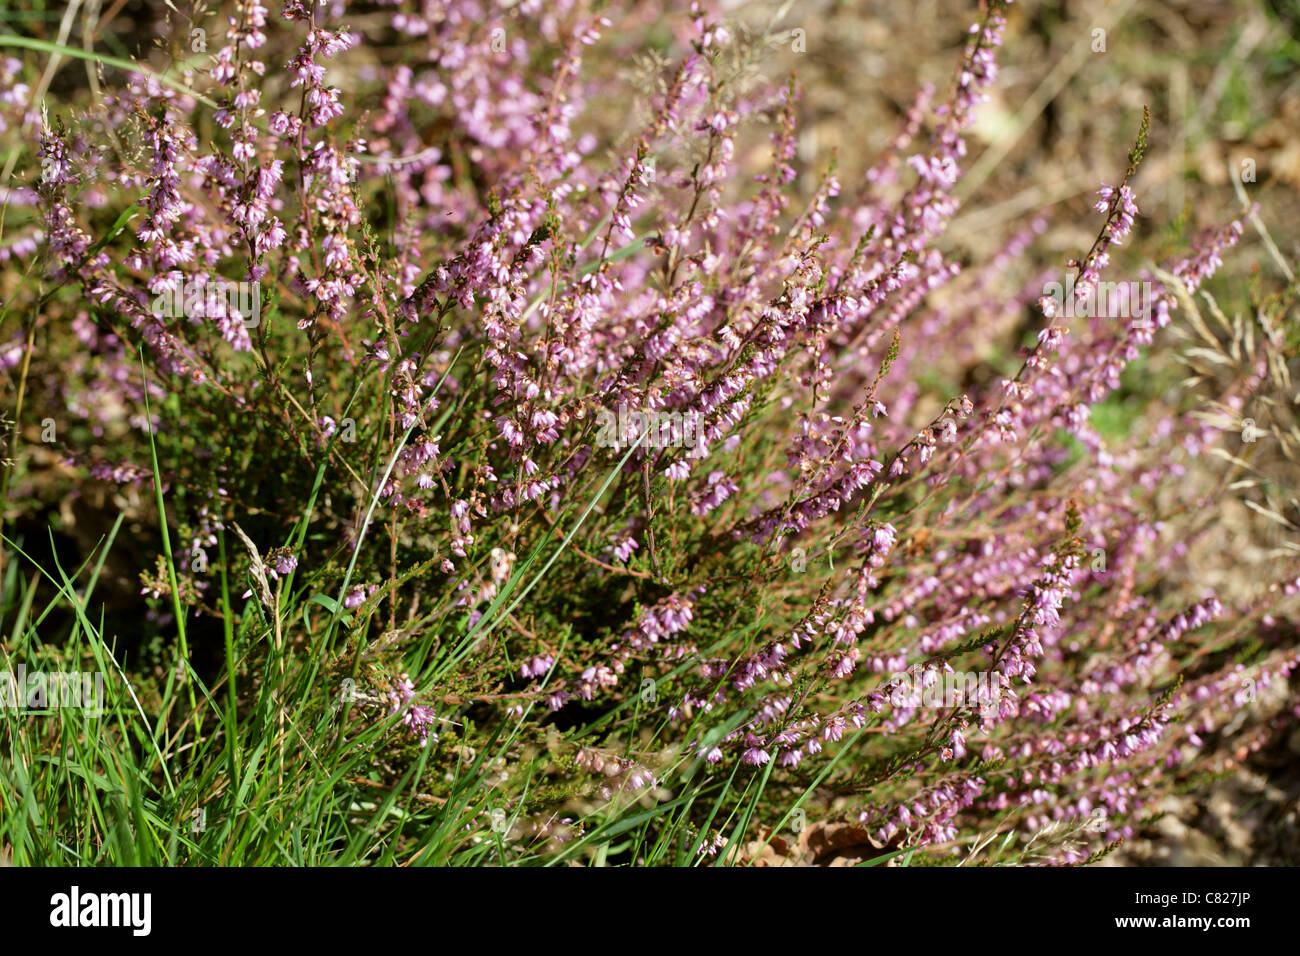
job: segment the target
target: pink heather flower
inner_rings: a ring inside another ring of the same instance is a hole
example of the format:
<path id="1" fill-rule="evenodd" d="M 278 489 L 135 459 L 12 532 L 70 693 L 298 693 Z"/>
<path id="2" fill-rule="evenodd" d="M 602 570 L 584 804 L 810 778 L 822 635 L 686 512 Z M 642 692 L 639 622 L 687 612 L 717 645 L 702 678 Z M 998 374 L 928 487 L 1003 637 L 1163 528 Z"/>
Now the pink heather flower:
<path id="1" fill-rule="evenodd" d="M 608 23 L 588 4 L 379 4 L 375 29 L 415 39 L 404 58 L 348 51 L 377 37 L 346 30 L 346 4 L 288 0 L 274 19 L 260 0 L 239 0 L 197 84 L 214 109 L 141 73 L 111 83 L 72 130 L 46 128 L 31 101 L 32 64 L 0 57 L 0 134 L 37 136 L 40 162 L 25 182 L 0 187 L 16 229 L 0 243 L 0 263 L 49 262 L 54 322 L 29 344 L 22 330 L 0 332 L 0 379 L 16 380 L 32 358 L 33 427 L 47 411 L 75 446 L 58 452 L 69 472 L 128 492 L 153 490 L 147 437 L 157 431 L 195 454 L 163 468 L 195 567 L 181 567 L 181 601 L 211 607 L 209 559 L 221 530 L 252 496 L 270 521 L 298 511 L 288 485 L 255 476 L 328 465 L 312 536 L 357 557 L 356 581 L 404 576 L 390 598 L 397 630 L 371 648 L 383 668 L 450 628 L 481 629 L 510 579 L 514 557 L 542 545 L 543 574 L 453 676 L 491 721 L 533 719 L 532 738 L 568 705 L 576 722 L 634 705 L 647 677 L 667 697 L 664 747 L 684 745 L 712 766 L 776 768 L 796 787 L 826 768 L 832 744 L 862 729 L 862 759 L 911 753 L 906 771 L 872 783 L 853 813 L 879 839 L 957 845 L 995 819 L 1024 832 L 1092 810 L 1139 821 L 1172 785 L 1270 744 L 1280 724 L 1256 719 L 1255 689 L 1284 683 L 1300 662 L 1290 626 L 1300 579 L 1289 564 L 1238 606 L 1207 595 L 1178 607 L 1165 582 L 1193 553 L 1184 515 L 1209 513 L 1191 458 L 1237 449 L 1238 435 L 1158 401 L 1124 435 L 1100 434 L 1093 413 L 1170 323 L 1180 297 L 1151 275 L 1111 276 L 1140 210 L 1127 178 L 1096 193 L 1102 235 L 1057 295 L 1041 295 L 1045 276 L 1025 271 L 1042 222 L 1014 230 L 985 263 L 958 263 L 945 236 L 970 159 L 966 137 L 997 76 L 1005 4 L 994 1 L 970 32 L 949 98 L 922 89 L 860 191 L 826 175 L 801 182 L 798 92 L 726 83 L 728 33 L 698 4 L 675 26 L 630 135 L 607 141 L 599 116 L 625 42 L 596 44 Z M 594 800 L 657 786 L 615 724 L 597 721 L 577 756 Z M 1212 371 L 1222 406 L 1240 419 L 1257 407 L 1286 338 L 1259 313 L 1252 355 Z M 1245 217 L 1208 229 L 1164 269 L 1197 292 L 1244 238 Z M 424 745 L 441 720 L 404 673 L 385 694 L 385 709 Z M 1021 368 L 991 380 L 976 367 L 994 346 L 1016 348 L 1016 318 L 1036 305 L 1043 315 Z M 215 292 L 223 281 L 259 283 L 276 297 L 261 329 L 247 328 Z M 207 425 L 233 415 L 266 460 L 240 475 Z M 139 150 L 103 150 L 102 130 L 139 122 Z M 293 575 L 302 555 L 277 547 L 263 556 L 270 579 Z M 770 161 L 751 177 L 754 120 L 770 130 Z M 170 597 L 170 583 L 147 563 L 138 585 L 155 601 Z M 574 837 L 538 806 L 538 845 Z M 90 255 L 107 225 L 138 199 L 129 227 Z M 936 394 L 931 365 L 968 387 L 970 395 Z M 605 439 L 593 405 L 631 411 Z M 379 586 L 348 584 L 342 606 L 362 608 Z M 194 290 L 193 309 L 156 309 L 153 300 Z M 610 32 L 619 39 L 648 25 L 638 10 Z M 375 501 L 374 525 L 358 542 L 356 521 Z M 1050 862 L 1083 861 L 1087 850 L 1062 849 Z M 991 680 L 972 696 L 963 667 Z M 1092 547 L 1105 549 L 1105 571 L 1087 566 Z M 1159 698 L 1174 663 L 1184 683 Z M 1108 302 L 1102 277 L 1130 295 Z M 702 831 L 701 854 L 727 845 Z M 41 355 L 51 334 L 73 346 Z M 376 238 L 373 213 L 393 210 Z M 319 463 L 296 459 L 313 440 Z"/>
<path id="2" fill-rule="evenodd" d="M 268 576 L 273 580 L 286 576 L 296 569 L 298 562 L 297 558 L 289 552 L 287 548 L 274 549 L 268 557 L 270 564 L 268 568 Z"/>
<path id="3" fill-rule="evenodd" d="M 436 714 L 432 708 L 414 703 L 414 687 L 407 674 L 402 674 L 396 683 L 395 687 L 387 692 L 390 708 L 390 714 L 402 713 L 402 722 L 417 738 L 422 746 L 426 746 L 430 740 L 437 741 L 437 734 L 433 732 L 433 727 L 437 720 Z"/>
<path id="4" fill-rule="evenodd" d="M 611 549 L 611 552 L 615 560 L 622 562 L 628 561 L 633 551 L 637 550 L 639 546 L 636 540 L 629 535 L 624 535 L 616 539 Z"/>
<path id="5" fill-rule="evenodd" d="M 554 658 L 549 655 L 540 655 L 524 662 L 520 669 L 522 677 L 527 678 L 542 677 L 550 671 L 554 664 Z"/>
<path id="6" fill-rule="evenodd" d="M 708 763 L 715 764 L 721 762 L 724 758 L 724 751 L 718 746 L 709 747 L 705 746 L 700 748 L 697 752 L 697 756 L 703 756 Z"/>

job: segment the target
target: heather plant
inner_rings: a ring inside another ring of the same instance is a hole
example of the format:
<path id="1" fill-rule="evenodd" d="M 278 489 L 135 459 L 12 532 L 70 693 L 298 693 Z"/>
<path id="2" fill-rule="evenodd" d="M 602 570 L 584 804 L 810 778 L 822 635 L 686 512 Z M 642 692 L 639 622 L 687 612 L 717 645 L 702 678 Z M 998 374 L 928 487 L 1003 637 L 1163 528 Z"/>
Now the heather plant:
<path id="1" fill-rule="evenodd" d="M 1095 242 L 1055 269 L 1022 268 L 1045 224 L 1032 218 L 988 261 L 965 263 L 943 246 L 979 105 L 994 83 L 1009 3 L 991 0 L 970 29 L 950 90 L 921 89 L 890 147 L 857 183 L 798 161 L 798 83 L 763 81 L 764 38 L 735 35 L 712 7 L 559 2 L 264 6 L 252 0 L 162 21 L 166 65 L 101 58 L 84 101 L 39 99 L 43 58 L 83 54 L 64 44 L 6 35 L 0 125 L 15 177 L 5 187 L 0 368 L 8 393 L 0 608 L 6 668 L 102 674 L 104 715 L 81 706 L 35 716 L 11 680 L 0 769 L 0 852 L 20 863 L 751 863 L 797 832 L 841 824 L 868 863 L 1078 863 L 1096 859 L 1151 822 L 1164 795 L 1203 787 L 1294 726 L 1300 565 L 1286 540 L 1252 594 L 1215 594 L 1182 568 L 1233 562 L 1213 537 L 1229 498 L 1289 532 L 1287 476 L 1300 437 L 1290 416 L 1296 284 L 1280 252 L 1281 284 L 1209 294 L 1224 257 L 1274 247 L 1252 204 L 1160 262 L 1141 255 L 1136 173 L 1152 146 L 1149 115 L 1133 116 L 1133 150 L 1097 176 Z M 1093 427 L 1136 362 L 1153 383 L 1119 433 Z M 974 375 L 992 337 L 1023 322 L 997 375 Z"/>

